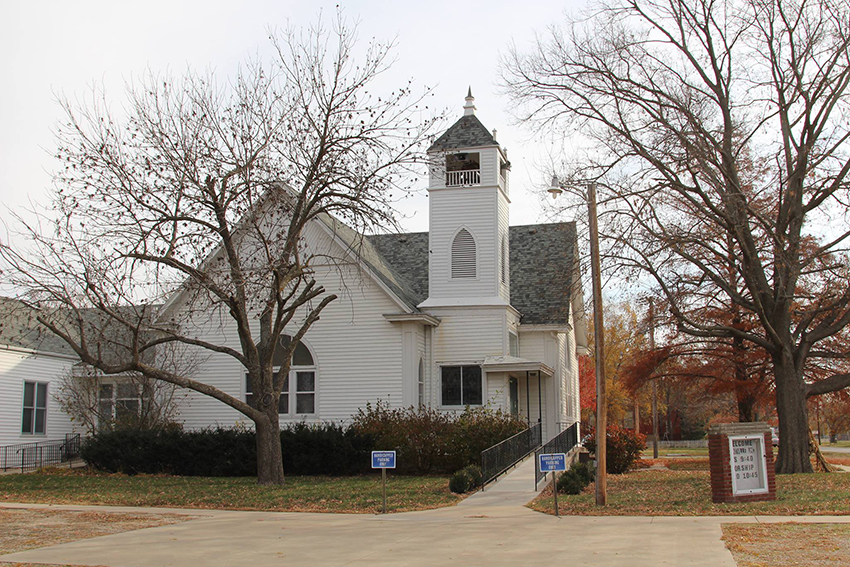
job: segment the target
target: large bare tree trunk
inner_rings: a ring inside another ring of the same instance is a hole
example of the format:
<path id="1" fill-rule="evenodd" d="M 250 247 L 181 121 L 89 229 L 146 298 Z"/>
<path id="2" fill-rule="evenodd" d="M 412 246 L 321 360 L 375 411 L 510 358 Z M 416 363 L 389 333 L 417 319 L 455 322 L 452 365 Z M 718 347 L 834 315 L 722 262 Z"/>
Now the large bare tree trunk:
<path id="1" fill-rule="evenodd" d="M 809 456 L 808 446 L 809 436 L 808 417 L 804 382 L 797 374 L 790 352 L 773 357 L 776 394 L 776 405 L 779 418 L 779 451 L 775 469 L 778 474 L 807 473 L 813 472 Z"/>
<path id="2" fill-rule="evenodd" d="M 265 418 L 256 422 L 257 475 L 257 482 L 261 485 L 284 485 L 284 471 L 283 467 L 279 419 L 276 407 L 272 407 L 270 411 L 266 407 Z"/>

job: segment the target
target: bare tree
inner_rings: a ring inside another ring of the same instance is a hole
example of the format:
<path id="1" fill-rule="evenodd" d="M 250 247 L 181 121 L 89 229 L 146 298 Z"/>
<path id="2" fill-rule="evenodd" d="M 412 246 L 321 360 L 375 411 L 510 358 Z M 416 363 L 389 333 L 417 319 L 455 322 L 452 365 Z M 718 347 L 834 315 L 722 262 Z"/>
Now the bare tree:
<path id="1" fill-rule="evenodd" d="M 103 430 L 124 429 L 146 430 L 163 428 L 175 423 L 182 397 L 181 392 L 175 385 L 136 374 L 120 377 L 118 381 L 108 380 L 100 373 L 93 371 L 69 372 L 60 377 L 57 390 L 53 395 L 53 399 L 70 418 L 72 422 L 82 427 L 89 436 Z"/>
<path id="2" fill-rule="evenodd" d="M 66 341 L 85 364 L 104 375 L 134 373 L 209 395 L 253 420 L 257 435 L 258 483 L 284 483 L 277 406 L 295 346 L 335 297 L 317 283 L 313 267 L 326 252 L 306 247 L 302 232 L 310 223 L 323 222 L 351 235 L 393 225 L 395 200 L 404 194 L 433 119 L 420 121 L 422 95 L 413 94 L 410 82 L 385 95 L 370 92 L 375 79 L 388 68 L 391 44 L 370 43 L 359 57 L 355 54 L 356 31 L 339 14 L 330 31 L 322 26 L 271 34 L 277 56 L 272 64 L 251 61 L 228 83 L 217 82 L 213 75 L 189 71 L 178 79 L 152 73 L 128 89 L 124 113 L 111 110 L 102 95 L 82 104 L 63 101 L 68 121 L 59 127 L 57 159 L 64 167 L 55 175 L 52 230 L 26 226 L 27 252 L 5 243 L 0 250 L 9 277 L 23 297 L 40 308 L 39 322 Z M 181 345 L 196 355 L 226 355 L 240 362 L 253 387 L 253 404 L 159 363 L 155 351 L 169 345 Z M 273 373 L 273 356 L 283 361 L 279 373 Z M 351 238 L 348 243 L 354 255 L 358 244 Z M 280 340 L 285 330 L 291 341 Z"/>
<path id="3" fill-rule="evenodd" d="M 513 51 L 504 61 L 507 90 L 525 111 L 520 118 L 566 133 L 579 133 L 591 148 L 587 162 L 573 174 L 609 179 L 607 235 L 614 266 L 632 268 L 647 276 L 667 301 L 680 331 L 696 337 L 738 339 L 762 348 L 770 356 L 780 427 L 780 448 L 776 470 L 781 473 L 810 472 L 806 398 L 850 386 L 846 347 L 829 341 L 850 323 L 850 287 L 847 276 L 849 138 L 850 9 L 845 1 L 821 0 L 612 0 L 563 30 L 553 28 L 528 55 Z M 750 329 L 693 315 L 706 309 L 729 310 L 732 304 L 759 323 Z M 808 376 L 805 369 L 815 357 L 837 361 L 833 374 L 819 379 Z"/>

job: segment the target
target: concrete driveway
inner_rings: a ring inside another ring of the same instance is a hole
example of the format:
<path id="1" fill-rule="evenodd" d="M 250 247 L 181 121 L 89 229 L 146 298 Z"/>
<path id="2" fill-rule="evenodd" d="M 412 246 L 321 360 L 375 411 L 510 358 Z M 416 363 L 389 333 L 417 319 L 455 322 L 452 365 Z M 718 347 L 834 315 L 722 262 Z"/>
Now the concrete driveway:
<path id="1" fill-rule="evenodd" d="M 2 504 L 7 507 L 21 506 L 113 511 L 189 513 L 203 517 L 182 523 L 106 536 L 1 556 L 0 560 L 54 564 L 154 567 L 173 565 L 193 565 L 209 567 L 306 565 L 319 566 L 428 566 L 451 565 L 524 566 L 560 564 L 580 565 L 633 566 L 681 565 L 732 566 L 736 565 L 721 540 L 721 523 L 736 522 L 779 521 L 783 518 L 725 517 L 556 517 L 531 511 L 522 505 L 535 495 L 532 482 L 525 465 L 492 488 L 476 494 L 456 506 L 431 511 L 393 514 L 387 516 L 155 509 L 108 507 L 24 505 Z M 807 521 L 799 516 L 785 521 Z M 832 518 L 816 518 L 820 522 L 837 520 Z"/>

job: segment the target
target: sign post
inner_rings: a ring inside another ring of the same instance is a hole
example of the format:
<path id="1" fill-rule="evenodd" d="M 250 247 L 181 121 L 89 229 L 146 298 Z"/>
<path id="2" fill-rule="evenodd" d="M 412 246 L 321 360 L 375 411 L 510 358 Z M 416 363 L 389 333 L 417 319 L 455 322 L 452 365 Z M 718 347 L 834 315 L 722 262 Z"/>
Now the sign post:
<path id="1" fill-rule="evenodd" d="M 383 507 L 382 505 L 383 514 L 387 514 L 386 495 L 386 470 L 389 468 L 395 469 L 396 465 L 396 451 L 372 451 L 372 469 L 381 469 L 382 473 L 382 495 Z"/>
<path id="2" fill-rule="evenodd" d="M 552 454 L 539 454 L 539 471 L 552 472 L 552 483 L 554 499 L 555 516 L 559 517 L 558 497 L 557 482 L 557 471 L 566 471 L 566 454 L 562 453 L 556 453 Z"/>

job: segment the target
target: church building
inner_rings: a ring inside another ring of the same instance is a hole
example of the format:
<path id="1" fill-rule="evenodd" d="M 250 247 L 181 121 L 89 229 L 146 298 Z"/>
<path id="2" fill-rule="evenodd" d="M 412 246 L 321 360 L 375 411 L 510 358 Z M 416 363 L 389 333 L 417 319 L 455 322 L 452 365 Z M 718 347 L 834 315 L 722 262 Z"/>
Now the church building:
<path id="1" fill-rule="evenodd" d="M 485 406 L 511 412 L 532 424 L 541 423 L 544 442 L 580 419 L 577 355 L 587 347 L 575 222 L 510 226 L 510 160 L 494 135 L 479 121 L 470 91 L 461 116 L 428 150 L 429 232 L 362 236 L 330 217 L 312 221 L 301 237 L 317 256 L 335 259 L 314 267 L 317 283 L 338 296 L 322 313 L 296 349 L 279 405 L 282 423 L 346 421 L 361 408 L 380 401 L 392 407 L 426 406 L 453 413 L 470 406 Z M 6 392 L 8 421 L 0 432 L 0 444 L 62 438 L 72 427 L 48 395 L 54 377 L 0 372 L 0 383 Z M 187 429 L 250 423 L 239 412 L 212 398 L 188 390 L 182 398 L 178 418 Z M 254 393 L 239 362 L 226 355 L 214 353 L 198 360 L 195 378 L 250 402 Z M 237 341 L 231 319 L 210 313 L 209 320 L 194 322 L 198 337 L 220 343 Z M 54 357 L 63 368 L 72 363 L 64 349 Z M 178 294 L 163 309 L 181 309 Z M 21 429 L 22 411 L 31 416 L 31 424 Z"/>

